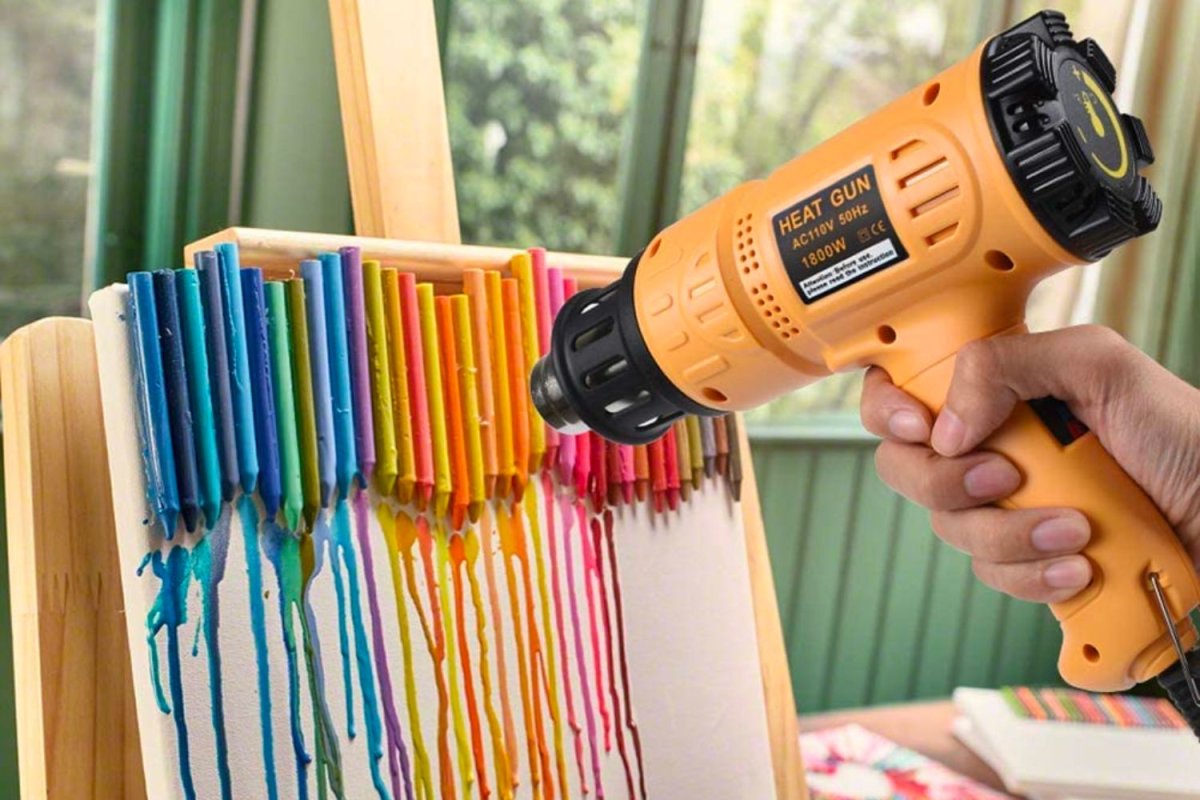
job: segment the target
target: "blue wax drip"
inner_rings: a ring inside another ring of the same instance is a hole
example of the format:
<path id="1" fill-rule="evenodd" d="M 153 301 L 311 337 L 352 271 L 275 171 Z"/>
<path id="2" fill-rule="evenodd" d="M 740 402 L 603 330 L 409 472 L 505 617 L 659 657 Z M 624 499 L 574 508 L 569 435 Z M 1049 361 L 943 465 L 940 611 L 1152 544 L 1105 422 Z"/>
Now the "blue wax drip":
<path id="1" fill-rule="evenodd" d="M 289 705 L 291 740 L 297 771 L 299 797 L 304 800 L 308 797 L 306 773 L 307 766 L 312 760 L 305 746 L 301 717 L 299 669 L 295 633 L 285 587 L 285 575 L 284 571 L 285 549 L 298 549 L 298 543 L 284 530 L 268 523 L 263 545 L 268 558 L 275 568 L 278 584 L 279 609 L 282 620 L 282 632 L 286 655 L 289 680 Z M 244 521 L 247 516 L 247 506 L 254 517 L 257 528 L 257 512 L 252 503 L 244 500 L 242 508 Z M 269 708 L 262 720 L 264 731 L 270 729 Z M 257 592 L 251 591 L 252 596 L 262 597 L 261 590 Z M 250 530 L 250 526 L 244 526 L 244 530 Z"/>
<path id="2" fill-rule="evenodd" d="M 203 629 L 208 667 L 212 724 L 214 731 L 218 774 L 222 799 L 230 800 L 232 793 L 223 698 L 223 687 L 219 630 L 220 624 L 219 585 L 225 574 L 229 540 L 230 515 L 222 515 L 208 536 L 198 542 L 192 553 L 193 573 L 202 588 L 203 622 L 196 630 Z"/>
<path id="3" fill-rule="evenodd" d="M 187 726 L 184 701 L 178 629 L 186 620 L 186 597 L 191 575 L 188 551 L 181 545 L 172 548 L 165 562 L 160 551 L 152 552 L 149 563 L 154 573 L 161 581 L 160 590 L 147 616 L 147 642 L 151 649 L 155 650 L 158 631 L 166 627 L 168 674 L 172 705 L 168 710 L 175 725 L 180 777 L 185 796 L 193 800 L 196 795 L 191 769 Z M 156 685 L 156 692 L 161 699 L 162 690 L 155 660 L 156 670 L 153 675 Z M 147 564 L 143 560 L 139 575 Z"/>
<path id="4" fill-rule="evenodd" d="M 384 753 L 382 739 L 382 726 L 379 714 L 379 701 L 376 691 L 372 659 L 362 615 L 357 566 L 354 554 L 349 512 L 346 501 L 340 501 L 334 513 L 331 559 L 335 576 L 339 573 L 339 562 L 344 562 L 349 590 L 349 602 L 355 642 L 355 652 L 367 731 L 369 763 L 375 788 L 380 797 L 389 800 L 391 796 L 380 770 L 380 762 Z"/>
<path id="5" fill-rule="evenodd" d="M 338 610 L 339 642 L 346 709 L 348 737 L 353 740 L 356 736 L 353 688 L 353 673 L 351 668 L 349 639 L 347 623 L 348 617 L 346 610 L 344 581 L 336 551 L 337 543 L 335 537 L 331 555 L 331 564 Z M 315 537 L 320 541 L 327 541 L 329 536 L 328 523 L 323 519 L 317 519 Z M 344 515 L 346 509 L 344 500 L 338 500 L 335 509 L 335 527 L 339 517 Z"/>
<path id="6" fill-rule="evenodd" d="M 245 546 L 246 567 L 249 581 L 250 617 L 255 650 L 260 724 L 262 736 L 262 751 L 267 791 L 270 800 L 276 800 L 278 793 L 274 758 L 272 716 L 267 638 L 266 634 L 261 557 L 259 551 L 259 520 L 257 510 L 252 499 L 244 495 L 239 499 L 238 508 L 241 521 Z M 302 762 L 300 757 L 306 758 L 301 740 L 298 752 L 298 765 Z M 291 653 L 289 653 L 289 673 L 293 666 Z M 224 517 L 227 536 L 229 517 Z"/>

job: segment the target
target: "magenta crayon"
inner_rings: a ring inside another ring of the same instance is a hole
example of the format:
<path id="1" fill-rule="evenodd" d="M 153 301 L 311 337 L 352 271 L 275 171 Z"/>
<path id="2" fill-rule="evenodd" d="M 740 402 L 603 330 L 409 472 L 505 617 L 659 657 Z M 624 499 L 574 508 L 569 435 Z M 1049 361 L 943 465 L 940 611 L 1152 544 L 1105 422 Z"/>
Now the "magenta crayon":
<path id="1" fill-rule="evenodd" d="M 539 357 L 544 356 L 549 350 L 552 325 L 548 276 L 546 262 L 546 251 L 542 248 L 529 248 L 532 265 L 532 269 Z M 558 431 L 551 426 L 545 424 L 545 453 L 543 465 L 547 468 L 553 468 L 557 460 L 560 438 Z"/>

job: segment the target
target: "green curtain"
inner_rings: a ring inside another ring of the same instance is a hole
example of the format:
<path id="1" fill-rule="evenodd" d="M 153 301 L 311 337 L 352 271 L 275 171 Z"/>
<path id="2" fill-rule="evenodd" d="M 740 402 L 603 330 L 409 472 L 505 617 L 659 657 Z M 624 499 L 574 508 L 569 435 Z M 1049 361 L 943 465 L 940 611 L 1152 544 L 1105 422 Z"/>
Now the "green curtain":
<path id="1" fill-rule="evenodd" d="M 1200 220 L 1200 82 L 1194 79 L 1200 72 L 1200 3 L 1188 2 L 1149 3 L 1146 34 L 1141 51 L 1134 97 L 1130 111 L 1144 119 L 1155 149 L 1156 163 L 1146 172 L 1163 201 L 1165 214 L 1157 231 L 1117 251 L 1104 263 L 1097 319 L 1116 328 L 1158 360 L 1193 384 L 1200 384 Z"/>

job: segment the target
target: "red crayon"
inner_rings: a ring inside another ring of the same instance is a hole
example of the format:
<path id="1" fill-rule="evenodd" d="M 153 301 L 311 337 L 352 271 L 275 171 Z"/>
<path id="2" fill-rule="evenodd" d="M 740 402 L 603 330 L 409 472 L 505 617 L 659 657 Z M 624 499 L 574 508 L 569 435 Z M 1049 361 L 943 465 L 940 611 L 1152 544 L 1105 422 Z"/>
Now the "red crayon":
<path id="1" fill-rule="evenodd" d="M 620 460 L 620 446 L 614 442 L 605 441 L 606 453 L 605 461 L 606 465 L 607 491 L 606 495 L 609 505 L 616 506 L 621 503 L 623 496 Z"/>
<path id="2" fill-rule="evenodd" d="M 549 351 L 553 316 L 551 310 L 548 271 L 545 261 L 546 252 L 544 248 L 537 247 L 528 249 L 531 258 L 538 338 L 538 356 L 543 356 Z M 543 464 L 545 468 L 553 469 L 556 461 L 560 444 L 558 431 L 547 424 L 545 428 L 545 452 Z M 533 368 L 531 363 L 527 368 Z"/>
<path id="3" fill-rule="evenodd" d="M 547 270 L 549 288 L 551 324 L 557 316 L 568 297 L 574 293 L 574 281 L 570 281 L 571 287 L 566 286 L 568 282 L 564 277 L 561 269 L 552 267 Z M 571 482 L 576 455 L 576 435 L 560 434 L 558 442 L 558 456 L 555 464 L 557 471 L 559 483 L 566 485 Z"/>
<path id="4" fill-rule="evenodd" d="M 648 469 L 650 477 L 650 487 L 652 492 L 654 504 L 654 510 L 659 513 L 663 512 L 667 487 L 667 480 L 665 452 L 665 444 L 662 437 L 647 445 Z"/>
<path id="5" fill-rule="evenodd" d="M 667 430 L 663 438 L 665 471 L 667 478 L 666 499 L 670 510 L 676 510 L 679 506 L 681 498 L 680 493 L 680 481 L 676 431 L 674 425 Z"/>
<path id="6" fill-rule="evenodd" d="M 400 272 L 398 276 L 408 382 L 408 387 L 412 417 L 415 478 L 414 503 L 423 511 L 432 499 L 434 482 L 433 453 L 425 375 L 423 348 L 416 290 L 416 280 L 413 274 Z"/>

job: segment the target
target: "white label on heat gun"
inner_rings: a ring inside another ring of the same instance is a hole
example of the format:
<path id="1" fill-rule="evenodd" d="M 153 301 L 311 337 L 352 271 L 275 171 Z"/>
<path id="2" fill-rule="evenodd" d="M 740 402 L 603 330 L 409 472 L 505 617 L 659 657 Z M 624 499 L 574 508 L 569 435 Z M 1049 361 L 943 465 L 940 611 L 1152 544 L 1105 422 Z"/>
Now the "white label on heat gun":
<path id="1" fill-rule="evenodd" d="M 842 260 L 799 282 L 799 286 L 806 296 L 814 299 L 837 287 L 857 279 L 884 265 L 896 260 L 897 251 L 891 238 L 887 238 Z"/>

